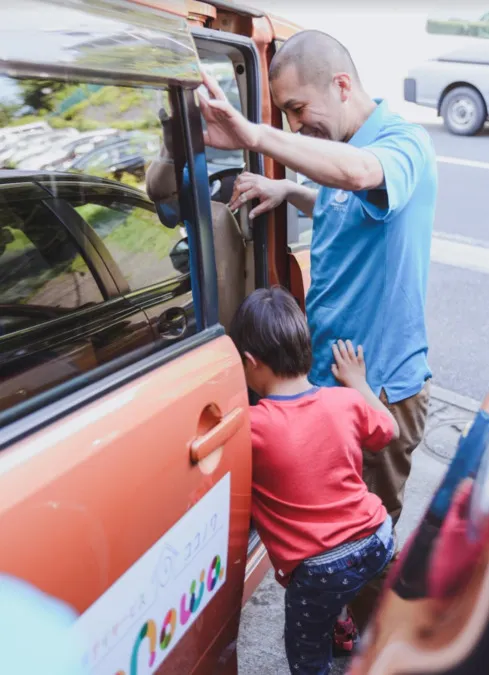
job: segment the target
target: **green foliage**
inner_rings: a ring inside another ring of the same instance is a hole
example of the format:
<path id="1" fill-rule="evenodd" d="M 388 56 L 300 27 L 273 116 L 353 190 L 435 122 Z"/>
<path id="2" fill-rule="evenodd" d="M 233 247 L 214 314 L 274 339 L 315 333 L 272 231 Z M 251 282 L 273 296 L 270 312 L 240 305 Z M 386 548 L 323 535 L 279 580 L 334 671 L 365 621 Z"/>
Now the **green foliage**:
<path id="1" fill-rule="evenodd" d="M 56 95 L 65 91 L 67 87 L 66 83 L 52 80 L 32 79 L 23 79 L 19 81 L 19 86 L 23 94 L 24 104 L 32 108 L 37 111 L 52 111 L 56 103 Z"/>
<path id="2" fill-rule="evenodd" d="M 442 20 L 428 19 L 426 27 L 428 33 L 432 34 L 449 35 L 469 36 L 489 39 L 489 14 L 484 14 L 480 21 L 466 21 L 459 19 Z"/>
<path id="3" fill-rule="evenodd" d="M 15 106 L 0 104 L 0 128 L 7 126 L 11 123 L 11 119 L 12 115 L 15 111 Z"/>
<path id="4" fill-rule="evenodd" d="M 151 90 L 112 86 L 95 87 L 94 85 L 78 84 L 74 85 L 56 81 L 24 79 L 18 81 L 23 99 L 22 103 L 12 106 L 0 106 L 0 126 L 21 125 L 45 119 L 53 128 L 75 127 L 80 131 L 91 131 L 100 128 L 112 127 L 127 131 L 152 129 L 159 130 L 160 126 L 156 109 L 155 92 Z M 37 112 L 13 118 L 13 114 L 27 105 Z"/>
<path id="5" fill-rule="evenodd" d="M 160 260 L 166 257 L 179 234 L 178 230 L 168 230 L 159 223 L 157 215 L 148 210 L 140 208 L 133 208 L 130 212 L 126 213 L 95 204 L 89 204 L 77 207 L 78 213 L 88 222 L 103 239 L 107 247 L 112 251 L 117 248 L 128 253 L 150 253 Z M 109 233 L 104 238 L 103 233 Z"/>

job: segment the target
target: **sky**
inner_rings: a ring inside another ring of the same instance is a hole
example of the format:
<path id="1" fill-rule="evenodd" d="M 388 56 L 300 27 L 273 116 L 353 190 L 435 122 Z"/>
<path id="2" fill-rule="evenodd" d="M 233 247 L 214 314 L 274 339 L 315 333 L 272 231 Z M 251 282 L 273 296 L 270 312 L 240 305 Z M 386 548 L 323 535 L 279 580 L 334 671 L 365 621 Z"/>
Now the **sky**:
<path id="1" fill-rule="evenodd" d="M 259 7 L 307 28 L 315 28 L 328 32 L 345 44 L 351 53 L 366 89 L 374 97 L 386 98 L 393 109 L 404 113 L 406 105 L 403 100 L 403 81 L 409 69 L 424 61 L 460 46 L 461 42 L 476 39 L 459 37 L 427 35 L 426 22 L 429 17 L 445 18 L 457 16 L 471 20 L 477 19 L 489 10 L 489 2 L 442 2 L 415 0 L 344 0 L 332 2 L 324 0 L 255 0 L 255 6 Z"/>

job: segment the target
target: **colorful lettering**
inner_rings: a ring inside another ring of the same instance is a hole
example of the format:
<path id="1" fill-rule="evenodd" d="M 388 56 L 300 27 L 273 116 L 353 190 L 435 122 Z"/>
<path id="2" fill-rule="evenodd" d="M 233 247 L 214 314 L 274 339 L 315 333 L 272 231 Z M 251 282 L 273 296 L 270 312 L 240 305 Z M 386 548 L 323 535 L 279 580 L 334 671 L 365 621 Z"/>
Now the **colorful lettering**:
<path id="1" fill-rule="evenodd" d="M 221 559 L 219 555 L 216 555 L 213 560 L 209 569 L 207 579 L 207 587 L 209 592 L 213 591 L 216 585 L 218 580 L 223 577 L 223 571 L 221 568 Z"/>
<path id="2" fill-rule="evenodd" d="M 150 667 L 154 664 L 156 656 L 156 626 L 154 620 L 148 620 L 143 626 L 136 640 L 132 653 L 130 675 L 137 675 L 138 658 L 139 648 L 146 637 L 149 639 L 150 647 L 149 667 Z"/>
<path id="3" fill-rule="evenodd" d="M 180 608 L 180 622 L 182 626 L 186 624 L 192 613 L 196 611 L 202 600 L 205 589 L 205 570 L 202 570 L 200 577 L 200 585 L 198 598 L 196 595 L 196 590 L 197 582 L 193 579 L 190 589 L 190 597 L 188 607 L 187 606 L 187 593 L 184 593 L 181 599 Z"/>
<path id="4" fill-rule="evenodd" d="M 177 615 L 175 609 L 170 609 L 167 614 L 163 623 L 160 635 L 160 647 L 163 651 L 168 647 L 171 641 L 176 629 L 176 625 Z"/>
<path id="5" fill-rule="evenodd" d="M 192 614 L 196 613 L 202 602 L 207 587 L 208 592 L 213 592 L 217 584 L 224 576 L 224 570 L 220 555 L 214 555 L 206 576 L 205 568 L 200 574 L 198 582 L 192 579 L 188 600 L 187 593 L 182 594 L 180 605 L 180 626 L 185 626 Z M 130 675 L 137 675 L 139 648 L 144 639 L 148 637 L 150 650 L 149 667 L 154 665 L 156 658 L 156 626 L 154 620 L 149 620 L 142 627 L 135 642 L 131 658 Z M 173 607 L 167 613 L 163 622 L 159 637 L 159 644 L 161 651 L 167 650 L 171 643 L 177 629 L 177 610 Z M 125 671 L 121 670 L 115 675 L 125 675 Z"/>

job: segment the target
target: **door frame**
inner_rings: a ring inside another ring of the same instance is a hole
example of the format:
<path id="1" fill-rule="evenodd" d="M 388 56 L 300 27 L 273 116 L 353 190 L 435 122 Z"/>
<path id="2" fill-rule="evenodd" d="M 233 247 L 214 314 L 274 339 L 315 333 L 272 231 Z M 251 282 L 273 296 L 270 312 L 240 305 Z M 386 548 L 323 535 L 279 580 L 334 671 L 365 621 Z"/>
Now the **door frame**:
<path id="1" fill-rule="evenodd" d="M 249 120 L 257 124 L 262 123 L 262 80 L 260 66 L 260 57 L 257 47 L 252 39 L 241 35 L 200 27 L 192 26 L 191 32 L 196 44 L 198 52 L 199 43 L 205 43 L 207 48 L 214 43 L 229 47 L 238 50 L 241 54 L 246 65 L 247 99 L 247 106 L 246 115 Z M 268 239 L 267 224 L 267 214 L 261 214 L 254 220 L 253 229 L 253 239 L 255 262 L 255 287 L 269 287 Z M 249 156 L 250 172 L 265 176 L 265 166 L 262 154 L 250 151 Z"/>

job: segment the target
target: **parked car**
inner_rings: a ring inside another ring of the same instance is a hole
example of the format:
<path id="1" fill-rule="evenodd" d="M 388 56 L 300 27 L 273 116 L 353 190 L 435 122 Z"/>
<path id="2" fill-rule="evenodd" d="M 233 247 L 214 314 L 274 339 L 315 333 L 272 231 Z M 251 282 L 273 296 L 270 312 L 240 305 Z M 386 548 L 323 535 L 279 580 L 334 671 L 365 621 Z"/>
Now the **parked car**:
<path id="1" fill-rule="evenodd" d="M 482 129 L 488 118 L 489 100 L 489 45 L 487 40 L 474 40 L 473 44 L 462 47 L 412 68 L 404 82 L 404 97 L 406 101 L 433 108 L 442 116 L 446 127 L 453 134 L 469 136 L 476 134 Z"/>
<path id="2" fill-rule="evenodd" d="M 119 181 L 125 172 L 133 175 L 140 180 L 144 179 L 146 166 L 159 153 L 160 143 L 157 136 L 135 132 L 122 138 L 104 143 L 88 153 L 64 165 L 65 170 L 85 173 L 102 172 L 106 175 L 114 178 Z"/>
<path id="3" fill-rule="evenodd" d="M 23 170 L 62 170 L 66 168 L 75 160 L 90 152 L 100 145 L 117 136 L 120 137 L 124 134 L 116 129 L 101 129 L 99 130 L 80 133 L 75 139 L 68 138 L 64 138 L 53 146 L 48 148 L 42 153 L 26 159 L 18 164 L 17 168 Z"/>
<path id="4" fill-rule="evenodd" d="M 47 131 L 41 128 L 34 128 L 19 135 L 15 134 L 10 134 L 4 138 L 0 151 L 0 168 L 4 168 L 9 163 L 12 156 L 19 150 L 23 151 L 30 146 L 31 143 L 34 144 L 39 141 L 40 138 L 44 137 L 46 133 L 50 133 L 52 130 Z"/>
<path id="5" fill-rule="evenodd" d="M 53 130 L 51 127 L 45 120 L 16 126 L 7 126 L 0 129 L 0 154 L 4 151 L 6 146 L 18 139 L 35 134 L 40 132 L 45 133 Z"/>
<path id="6" fill-rule="evenodd" d="M 73 128 L 65 128 L 22 139 L 16 144 L 8 160 L 11 165 L 16 168 L 22 163 L 31 160 L 45 152 L 57 143 L 68 140 L 72 140 L 78 136 L 79 132 Z"/>

